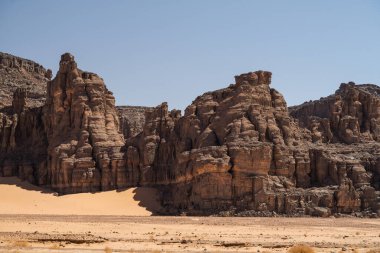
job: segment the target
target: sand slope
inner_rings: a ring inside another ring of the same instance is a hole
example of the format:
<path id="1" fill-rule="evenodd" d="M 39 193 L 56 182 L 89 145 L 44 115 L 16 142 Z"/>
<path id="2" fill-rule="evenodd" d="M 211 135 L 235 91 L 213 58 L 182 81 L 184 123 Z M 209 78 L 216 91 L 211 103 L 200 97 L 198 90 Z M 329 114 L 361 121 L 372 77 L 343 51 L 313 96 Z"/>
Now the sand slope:
<path id="1" fill-rule="evenodd" d="M 21 181 L 17 178 L 13 177 L 5 178 L 0 176 L 0 214 L 43 214 L 66 215 L 74 214 L 77 215 L 119 215 L 142 216 L 149 216 L 160 208 L 156 190 L 152 188 L 143 187 L 135 188 L 131 188 L 121 191 L 110 191 L 94 193 L 87 193 L 73 194 L 61 196 L 55 196 L 54 192 Z"/>

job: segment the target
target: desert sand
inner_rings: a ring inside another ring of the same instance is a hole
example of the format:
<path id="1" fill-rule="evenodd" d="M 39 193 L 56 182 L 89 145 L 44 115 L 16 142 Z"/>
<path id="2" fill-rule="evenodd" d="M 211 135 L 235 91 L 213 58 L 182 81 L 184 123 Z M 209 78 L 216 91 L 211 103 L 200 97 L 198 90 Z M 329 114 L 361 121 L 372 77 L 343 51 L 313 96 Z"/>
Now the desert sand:
<path id="1" fill-rule="evenodd" d="M 108 252 L 215 252 L 285 252 L 294 244 L 305 244 L 311 246 L 317 252 L 352 252 L 366 253 L 371 250 L 380 249 L 380 220 L 376 219 L 326 218 L 242 218 L 208 217 L 157 217 L 99 216 L 60 216 L 38 215 L 0 215 L 0 252 Z"/>
<path id="2" fill-rule="evenodd" d="M 154 213 L 154 209 L 159 207 L 155 191 L 150 188 L 134 188 L 121 191 L 113 191 L 91 194 L 80 194 L 57 196 L 52 192 L 31 185 L 14 178 L 0 178 L 0 252 L 60 252 L 64 253 L 99 252 L 211 252 L 287 252 L 290 246 L 301 244 L 309 245 L 317 252 L 357 252 L 361 253 L 380 252 L 380 219 L 338 218 L 282 218 L 190 217 L 148 216 Z"/>
<path id="3" fill-rule="evenodd" d="M 1 199 L 0 210 L 0 214 L 43 214 L 66 215 L 74 214 L 77 215 L 117 215 L 140 216 L 149 216 L 160 207 L 155 189 L 145 187 L 131 188 L 120 191 L 115 190 L 111 191 L 92 193 L 82 193 L 59 196 L 55 193 L 49 190 L 38 187 L 14 177 L 5 178 L 0 176 L 0 193 Z"/>

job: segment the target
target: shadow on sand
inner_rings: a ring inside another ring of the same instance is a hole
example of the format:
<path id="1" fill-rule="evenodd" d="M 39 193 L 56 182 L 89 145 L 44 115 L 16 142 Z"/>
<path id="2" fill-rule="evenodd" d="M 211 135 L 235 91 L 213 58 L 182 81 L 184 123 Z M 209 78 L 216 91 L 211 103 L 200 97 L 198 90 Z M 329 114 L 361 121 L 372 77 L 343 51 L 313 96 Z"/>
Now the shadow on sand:
<path id="1" fill-rule="evenodd" d="M 125 191 L 129 191 L 129 193 L 132 199 L 137 202 L 138 206 L 145 208 L 145 209 L 153 214 L 150 215 L 159 215 L 160 211 L 162 211 L 161 205 L 160 196 L 158 189 L 150 187 L 139 187 L 133 188 L 129 188 L 117 189 L 116 192 L 120 193 Z M 0 184 L 7 185 L 12 185 L 28 191 L 35 191 L 40 193 L 49 194 L 56 196 L 60 196 L 55 192 L 46 188 L 39 187 L 32 184 L 26 181 L 22 181 L 16 177 L 0 177 Z M 96 191 L 92 192 L 87 192 L 94 195 L 103 193 L 108 191 L 101 192 L 103 191 Z M 66 194 L 69 195 L 76 195 L 74 194 Z M 126 199 L 126 205 L 128 200 Z"/>
<path id="2" fill-rule="evenodd" d="M 159 215 L 162 211 L 160 195 L 158 189 L 154 188 L 144 187 L 138 187 L 133 190 L 134 196 L 134 200 L 139 201 L 138 205 L 145 208 L 152 213 L 152 217 L 153 216 Z"/>
<path id="3" fill-rule="evenodd" d="M 14 185 L 20 188 L 31 191 L 36 191 L 41 193 L 58 195 L 57 193 L 48 189 L 38 186 L 32 184 L 27 181 L 21 181 L 19 178 L 15 177 L 0 177 L 0 184 L 10 185 Z"/>

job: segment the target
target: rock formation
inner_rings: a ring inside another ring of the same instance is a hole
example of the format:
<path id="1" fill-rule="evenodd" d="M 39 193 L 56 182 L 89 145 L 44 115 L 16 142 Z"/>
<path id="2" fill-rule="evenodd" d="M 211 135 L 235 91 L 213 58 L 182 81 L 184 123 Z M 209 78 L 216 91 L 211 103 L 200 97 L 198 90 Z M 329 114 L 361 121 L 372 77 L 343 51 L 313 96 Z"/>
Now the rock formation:
<path id="1" fill-rule="evenodd" d="M 46 184 L 46 168 L 45 164 L 46 156 L 46 148 L 47 142 L 42 121 L 42 107 L 45 102 L 47 81 L 51 78 L 51 71 L 32 61 L 0 52 L 0 175 L 5 176 L 18 176 L 22 179 L 27 180 L 36 184 Z"/>
<path id="2" fill-rule="evenodd" d="M 154 109 L 150 107 L 136 106 L 116 106 L 116 108 L 118 112 L 120 120 L 120 129 L 123 134 L 125 139 L 136 136 L 138 134 L 142 132 L 145 122 L 145 117 L 146 113 L 151 111 Z"/>
<path id="3" fill-rule="evenodd" d="M 107 190 L 125 186 L 125 162 L 123 155 L 124 138 L 119 132 L 119 122 L 112 93 L 108 91 L 102 79 L 95 74 L 79 70 L 73 56 L 65 53 L 61 58 L 59 71 L 54 79 L 48 83 L 47 101 L 44 107 L 44 121 L 48 142 L 48 155 L 47 164 L 50 187 L 62 193 L 71 193 L 101 190 Z"/>
<path id="4" fill-rule="evenodd" d="M 123 136 L 119 131 L 119 119 L 114 103 L 114 98 L 111 92 L 107 90 L 102 79 L 95 74 L 78 70 L 74 57 L 69 54 L 64 54 L 61 58 L 60 67 L 56 77 L 47 83 L 47 96 L 44 106 L 33 108 L 26 108 L 27 89 L 21 88 L 15 90 L 12 108 L 2 108 L 2 121 L 0 127 L 1 153 L 0 158 L 1 176 L 18 176 L 33 183 L 49 187 L 61 193 L 70 193 L 105 190 L 127 186 L 125 178 L 124 140 Z"/>
<path id="5" fill-rule="evenodd" d="M 46 87 L 47 81 L 52 77 L 51 70 L 47 70 L 39 64 L 32 61 L 28 60 L 8 54 L 0 52 L 0 108 L 6 107 L 10 107 L 12 104 L 13 93 L 19 88 L 24 88 L 28 90 L 28 94 L 26 104 L 27 107 L 39 107 L 44 104 L 46 93 Z"/>
<path id="6" fill-rule="evenodd" d="M 165 190 L 163 200 L 171 213 L 181 210 L 191 213 L 211 213 L 231 207 L 243 210 L 284 213 L 292 215 L 299 214 L 326 215 L 337 212 L 353 212 L 362 210 L 364 206 L 371 211 L 377 211 L 376 191 L 379 182 L 378 157 L 374 151 L 380 147 L 375 143 L 358 153 L 361 148 L 347 145 L 316 145 L 309 130 L 299 127 L 297 121 L 290 117 L 283 97 L 276 90 L 269 88 L 271 72 L 259 71 L 236 76 L 236 83 L 225 89 L 206 93 L 198 98 L 187 108 L 182 118 L 177 111 L 168 112 L 166 103 L 160 106 L 146 118 L 146 124 L 142 133 L 133 138 L 127 139 L 127 168 L 135 184 L 159 186 Z M 363 160 L 364 154 L 370 154 Z"/>
<path id="7" fill-rule="evenodd" d="M 42 117 L 42 107 L 28 108 L 26 102 L 28 95 L 28 90 L 24 88 L 17 88 L 13 97 L 12 106 L 0 109 L 0 140 L 1 144 L 0 149 L 0 176 L 18 176 L 22 179 L 27 180 L 32 183 L 42 185 L 46 184 L 46 150 L 47 142 Z"/>
<path id="8" fill-rule="evenodd" d="M 198 97 L 187 107 L 183 116 L 178 110 L 169 111 L 166 102 L 154 108 L 126 106 L 115 107 L 114 97 L 98 75 L 79 70 L 72 54 L 64 54 L 61 58 L 59 71 L 53 80 L 47 83 L 46 100 L 40 99 L 42 106 L 28 107 L 29 90 L 22 87 L 15 90 L 10 104 L 1 109 L 0 139 L 1 143 L 0 164 L 0 176 L 18 176 L 33 183 L 51 188 L 61 193 L 72 193 L 116 189 L 134 186 L 152 186 L 160 189 L 165 213 L 219 214 L 270 215 L 274 214 L 327 216 L 337 213 L 380 215 L 380 183 L 379 100 L 380 88 L 373 85 L 342 84 L 335 95 L 288 109 L 285 100 L 279 92 L 270 87 L 272 73 L 265 71 L 250 72 L 235 77 L 235 83 L 224 89 L 206 93 Z"/>
<path id="9" fill-rule="evenodd" d="M 300 125 L 309 129 L 314 142 L 318 141 L 332 143 L 342 142 L 347 144 L 363 142 L 375 140 L 380 141 L 380 87 L 371 84 L 361 85 L 356 85 L 352 82 L 347 84 L 343 83 L 335 94 L 317 101 L 308 102 L 301 105 L 290 108 L 292 116 L 299 120 Z"/>

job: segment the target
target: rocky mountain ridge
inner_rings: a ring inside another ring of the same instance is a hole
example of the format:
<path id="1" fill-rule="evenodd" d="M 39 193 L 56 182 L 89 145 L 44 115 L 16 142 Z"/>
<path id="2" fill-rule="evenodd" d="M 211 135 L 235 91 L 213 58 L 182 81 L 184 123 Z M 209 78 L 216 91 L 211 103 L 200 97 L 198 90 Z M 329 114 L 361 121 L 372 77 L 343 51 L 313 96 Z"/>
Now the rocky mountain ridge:
<path id="1" fill-rule="evenodd" d="M 0 96 L 0 107 L 8 107 L 12 105 L 13 95 L 17 88 L 25 89 L 28 93 L 26 104 L 27 107 L 39 107 L 43 105 L 46 94 L 46 83 L 52 76 L 51 70 L 47 70 L 39 64 L 30 60 L 25 59 L 8 54 L 0 52 L 0 85 L 1 89 Z"/>
<path id="2" fill-rule="evenodd" d="M 89 192 L 137 186 L 151 186 L 160 189 L 164 213 L 213 214 L 231 212 L 245 212 L 252 215 L 263 214 L 309 215 L 324 216 L 339 213 L 357 213 L 375 216 L 380 215 L 380 93 L 380 87 L 373 85 L 342 84 L 335 94 L 325 98 L 289 108 L 281 94 L 270 86 L 272 73 L 265 71 L 257 71 L 235 76 L 235 83 L 226 88 L 206 93 L 198 97 L 187 107 L 183 116 L 179 110 L 169 111 L 166 102 L 154 108 L 149 107 L 115 106 L 115 99 L 99 76 L 79 69 L 72 55 L 65 53 L 61 58 L 59 71 L 51 81 L 51 74 L 38 64 L 8 55 L 0 59 L 2 80 L 15 78 L 18 82 L 1 82 L 0 90 L 6 91 L 1 99 L 7 97 L 0 110 L 2 120 L 0 126 L 0 176 L 17 176 L 32 183 L 53 189 L 61 193 Z M 24 80 L 34 80 L 36 74 L 40 81 L 37 87 L 46 87 L 45 98 L 32 96 Z M 11 102 L 7 94 L 13 90 Z M 16 77 L 3 73 L 17 73 Z"/>

